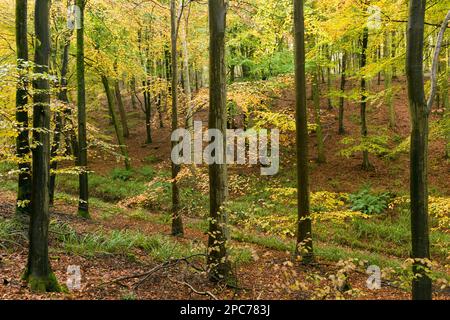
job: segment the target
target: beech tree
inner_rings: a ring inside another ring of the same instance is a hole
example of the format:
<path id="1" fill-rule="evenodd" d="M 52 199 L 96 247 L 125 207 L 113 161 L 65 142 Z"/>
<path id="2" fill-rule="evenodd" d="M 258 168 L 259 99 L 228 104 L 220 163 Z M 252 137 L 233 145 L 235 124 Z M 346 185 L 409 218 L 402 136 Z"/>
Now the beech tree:
<path id="1" fill-rule="evenodd" d="M 31 167 L 29 159 L 30 149 L 28 123 L 29 122 L 27 106 L 28 100 L 27 79 L 25 75 L 21 75 L 18 84 L 16 94 L 16 120 L 18 124 L 18 134 L 16 140 L 16 150 L 17 156 L 20 160 L 19 165 L 19 169 L 17 201 L 16 212 L 29 214 L 30 210 L 31 190 Z M 16 0 L 16 38 L 17 66 L 19 71 L 25 72 L 25 64 L 28 60 L 27 22 L 27 0 Z"/>
<path id="2" fill-rule="evenodd" d="M 32 150 L 32 182 L 31 215 L 29 231 L 29 250 L 27 267 L 23 278 L 28 281 L 32 290 L 41 292 L 50 291 L 59 291 L 60 289 L 56 278 L 52 272 L 49 260 L 48 249 L 49 203 L 49 191 L 50 139 L 50 89 L 48 77 L 50 48 L 49 18 L 50 0 L 40 0 L 35 2 L 35 31 L 36 35 L 35 46 L 35 73 L 39 75 L 33 82 L 34 93 L 33 98 L 33 136 L 34 146 Z"/>
<path id="3" fill-rule="evenodd" d="M 303 257 L 303 262 L 308 263 L 313 260 L 313 247 L 311 227 L 310 208 L 309 185 L 308 150 L 308 121 L 306 99 L 306 82 L 305 59 L 305 38 L 304 15 L 304 4 L 303 0 L 294 0 L 294 23 L 295 45 L 295 82 L 296 114 L 297 169 L 298 189 L 297 191 L 298 213 L 297 241 L 295 255 Z"/>
<path id="4" fill-rule="evenodd" d="M 77 51 L 76 55 L 77 61 L 77 96 L 78 118 L 78 147 L 77 164 L 82 170 L 79 175 L 79 198 L 78 211 L 79 215 L 85 218 L 90 218 L 88 200 L 89 195 L 88 186 L 88 178 L 87 167 L 88 163 L 87 144 L 86 113 L 86 99 L 85 76 L 84 47 L 84 12 L 86 1 L 84 0 L 76 0 L 76 4 L 80 10 L 79 14 L 80 14 L 79 20 L 80 24 L 77 29 Z"/>
<path id="5" fill-rule="evenodd" d="M 443 23 L 437 40 L 431 75 L 431 92 L 428 101 L 425 96 L 423 67 L 424 55 L 424 33 L 426 0 L 411 0 L 409 7 L 409 17 L 407 35 L 407 48 L 406 71 L 408 86 L 408 94 L 411 119 L 410 177 L 411 219 L 412 247 L 411 257 L 415 259 L 413 267 L 414 278 L 412 285 L 412 299 L 417 300 L 432 300 L 432 282 L 427 271 L 429 265 L 426 260 L 430 259 L 429 219 L 428 208 L 428 150 L 429 128 L 429 118 L 436 90 L 438 65 L 439 56 L 444 32 L 450 20 L 450 10 Z"/>
<path id="6" fill-rule="evenodd" d="M 361 85 L 360 83 L 361 95 L 360 113 L 361 121 L 361 133 L 362 139 L 366 139 L 368 135 L 367 120 L 366 110 L 367 108 L 367 89 L 366 76 L 362 74 L 361 79 Z M 367 54 L 369 35 L 369 31 L 367 27 L 363 28 L 362 41 L 362 48 L 360 60 L 360 68 L 362 69 L 366 66 L 367 62 Z M 365 170 L 369 170 L 371 166 L 369 159 L 369 153 L 366 149 L 363 152 L 363 159 L 362 168 Z"/>
<path id="7" fill-rule="evenodd" d="M 209 129 L 218 129 L 223 135 L 223 149 L 215 152 L 223 152 L 223 159 L 226 159 L 226 139 L 227 119 L 226 96 L 226 79 L 225 46 L 226 12 L 227 13 L 228 2 L 224 0 L 208 0 L 209 12 L 210 50 L 210 68 L 209 72 L 210 80 L 210 84 L 209 95 L 210 99 L 209 122 Z M 227 164 L 225 160 L 223 164 L 215 163 L 209 165 L 210 209 L 207 262 L 209 270 L 209 278 L 213 281 L 221 281 L 219 280 L 231 281 L 233 277 L 232 273 L 231 264 L 228 258 L 227 243 L 229 235 L 228 230 L 228 220 L 227 213 L 224 207 L 228 197 Z"/>
<path id="8" fill-rule="evenodd" d="M 178 97 L 177 93 L 178 65 L 177 38 L 178 32 L 177 13 L 176 0 L 171 0 L 170 6 L 171 10 L 171 40 L 172 62 L 172 82 L 171 86 L 172 94 L 172 130 L 174 131 L 178 129 Z M 180 198 L 177 178 L 180 171 L 180 166 L 176 164 L 172 160 L 172 235 L 177 236 L 181 236 L 184 234 L 182 220 L 180 213 Z M 176 142 L 172 141 L 172 149 L 176 144 Z"/>

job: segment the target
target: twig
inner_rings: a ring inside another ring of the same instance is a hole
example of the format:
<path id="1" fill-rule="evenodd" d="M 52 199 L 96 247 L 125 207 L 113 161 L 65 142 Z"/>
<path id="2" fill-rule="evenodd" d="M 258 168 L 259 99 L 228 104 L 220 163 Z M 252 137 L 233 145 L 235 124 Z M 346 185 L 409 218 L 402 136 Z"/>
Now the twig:
<path id="1" fill-rule="evenodd" d="M 121 281 L 143 278 L 137 282 L 133 287 L 135 289 L 148 279 L 151 275 L 165 267 L 170 267 L 175 265 L 181 262 L 185 262 L 190 265 L 189 259 L 202 256 L 203 258 L 206 254 L 195 254 L 188 257 L 181 258 L 177 259 L 173 259 L 165 262 L 154 267 L 150 270 L 142 273 L 129 275 L 114 279 L 110 281 L 102 283 L 98 286 L 104 286 L 112 283 L 116 283 L 120 284 Z"/>
<path id="2" fill-rule="evenodd" d="M 209 291 L 200 291 L 196 290 L 193 286 L 188 283 L 184 281 L 180 281 L 173 279 L 172 280 L 169 276 L 168 279 L 168 280 L 175 283 L 181 284 L 187 286 L 190 290 L 196 294 L 206 296 L 208 296 L 214 300 L 219 300 L 216 296 Z"/>

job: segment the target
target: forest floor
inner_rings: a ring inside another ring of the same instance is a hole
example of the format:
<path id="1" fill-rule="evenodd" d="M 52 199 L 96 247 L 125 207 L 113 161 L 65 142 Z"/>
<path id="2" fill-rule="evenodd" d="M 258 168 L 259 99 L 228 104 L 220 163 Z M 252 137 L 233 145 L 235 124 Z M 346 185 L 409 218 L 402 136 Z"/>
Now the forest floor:
<path id="1" fill-rule="evenodd" d="M 165 119 L 166 128 L 158 128 L 157 114 L 154 118 L 152 145 L 144 145 L 145 129 L 142 112 L 132 109 L 127 98 L 128 120 L 132 135 L 126 140 L 134 169 L 131 176 L 121 168 L 122 164 L 117 158 L 99 150 L 90 154 L 91 220 L 76 217 L 76 177 L 65 176 L 58 179 L 56 201 L 51 213 L 50 236 L 50 257 L 53 270 L 62 285 L 68 280 L 67 266 L 81 266 L 81 289 L 63 293 L 37 294 L 30 292 L 21 278 L 27 259 L 26 227 L 14 220 L 15 180 L 9 177 L 0 187 L 0 299 L 300 299 L 410 299 L 408 283 L 402 280 L 406 272 L 405 261 L 409 256 L 409 234 L 408 215 L 405 207 L 391 208 L 382 215 L 368 219 L 346 220 L 342 223 L 331 221 L 314 223 L 316 263 L 307 267 L 291 260 L 293 241 L 290 221 L 285 221 L 284 214 L 295 217 L 295 208 L 288 204 L 276 203 L 267 187 L 295 187 L 293 159 L 291 150 L 282 150 L 281 172 L 275 177 L 260 177 L 256 167 L 230 168 L 230 192 L 232 201 L 231 256 L 238 283 L 233 288 L 208 282 L 205 270 L 206 217 L 208 205 L 206 168 L 200 167 L 197 173 L 181 183 L 185 236 L 181 238 L 170 237 L 170 186 L 167 182 L 170 168 L 170 137 L 169 120 Z M 340 155 L 342 137 L 337 134 L 337 110 L 322 109 L 327 162 L 319 165 L 315 162 L 316 147 L 314 134 L 310 140 L 311 192 L 325 192 L 330 195 L 356 192 L 369 183 L 373 190 L 393 192 L 397 197 L 407 193 L 409 182 L 408 154 L 402 154 L 391 160 L 371 156 L 374 169 L 367 172 L 360 169 L 361 157 L 357 155 L 346 159 Z M 409 135 L 409 116 L 404 87 L 395 96 L 397 127 L 393 130 L 387 129 L 387 113 L 385 105 L 371 106 L 368 111 L 369 130 L 376 132 L 384 128 L 398 143 Z M 444 141 L 434 138 L 430 143 L 430 194 L 438 200 L 450 201 L 450 164 L 444 157 Z M 445 230 L 432 230 L 432 254 L 437 263 L 435 272 L 439 278 L 450 279 L 450 234 Z M 369 290 L 366 285 L 368 264 L 396 271 L 392 279 L 387 276 L 379 290 Z M 358 118 L 359 108 L 349 103 L 346 107 L 346 136 L 359 136 Z M 294 91 L 289 87 L 274 104 L 274 110 L 294 113 Z M 95 111 L 89 114 L 103 134 L 114 136 L 105 112 Z M 450 291 L 435 284 L 435 299 L 450 299 Z M 207 110 L 202 109 L 194 117 L 207 123 Z M 267 223 L 254 226 L 253 222 L 262 220 Z M 270 226 L 278 223 L 283 226 L 282 230 Z M 343 276 L 348 289 L 339 281 Z M 450 215 L 446 206 L 443 215 Z M 372 90 L 380 89 L 374 83 Z"/>

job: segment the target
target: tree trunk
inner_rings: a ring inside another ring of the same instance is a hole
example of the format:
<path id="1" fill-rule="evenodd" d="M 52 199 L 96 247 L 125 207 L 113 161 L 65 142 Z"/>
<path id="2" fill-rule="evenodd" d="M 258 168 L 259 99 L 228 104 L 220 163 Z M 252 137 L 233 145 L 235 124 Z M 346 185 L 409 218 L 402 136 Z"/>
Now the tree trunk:
<path id="1" fill-rule="evenodd" d="M 449 106 L 449 82 L 448 80 L 450 75 L 449 70 L 449 58 L 448 56 L 449 50 L 448 47 L 445 53 L 445 59 L 442 59 L 441 66 L 441 74 L 442 82 L 441 80 L 440 90 L 442 98 L 441 101 L 442 109 L 447 110 Z"/>
<path id="2" fill-rule="evenodd" d="M 47 78 L 41 77 L 33 81 L 33 86 L 36 92 L 33 98 L 33 127 L 41 130 L 34 130 L 33 137 L 35 146 L 32 151 L 33 159 L 31 214 L 29 233 L 29 245 L 28 262 L 24 277 L 29 283 L 31 290 L 39 292 L 54 291 L 60 291 L 60 287 L 51 269 L 48 253 L 49 200 L 49 192 L 48 188 L 49 178 L 50 146 L 50 94 L 49 82 Z M 47 74 L 49 70 L 50 38 L 49 17 L 50 1 L 46 0 L 36 1 L 35 10 L 35 31 L 36 35 L 35 52 L 35 74 Z"/>
<path id="3" fill-rule="evenodd" d="M 126 113 L 123 102 L 120 89 L 119 80 L 115 79 L 117 80 L 114 80 L 114 91 L 117 103 L 117 106 L 119 111 L 119 115 L 121 120 L 123 136 L 126 138 L 128 138 L 130 134 L 129 131 Z"/>
<path id="4" fill-rule="evenodd" d="M 53 143 L 51 144 L 50 159 L 50 169 L 49 192 L 49 205 L 53 207 L 54 201 L 55 185 L 56 177 L 56 173 L 53 172 L 57 169 L 57 161 L 53 159 L 58 155 L 60 147 L 62 125 L 62 117 L 60 111 L 56 111 L 54 115 L 55 129 L 54 128 Z"/>
<path id="5" fill-rule="evenodd" d="M 380 64 L 381 56 L 381 48 L 379 45 L 377 48 L 377 60 Z M 381 84 L 381 72 L 378 72 L 377 77 L 377 85 L 380 86 Z"/>
<path id="6" fill-rule="evenodd" d="M 133 110 L 136 110 L 137 108 L 136 89 L 136 77 L 135 79 L 134 75 L 130 81 L 130 88 L 129 88 L 131 99 L 132 106 Z"/>
<path id="7" fill-rule="evenodd" d="M 223 163 L 214 163 L 209 165 L 210 205 L 210 217 L 208 241 L 208 254 L 207 261 L 209 272 L 209 277 L 211 281 L 219 281 L 224 280 L 229 283 L 234 280 L 230 262 L 228 258 L 227 243 L 229 239 L 228 222 L 228 216 L 224 206 L 228 196 L 228 191 L 227 170 L 226 161 Z M 216 150 L 216 152 L 222 152 L 224 161 L 226 158 L 226 126 L 227 120 L 226 97 L 226 75 L 225 52 L 225 38 L 227 3 L 223 0 L 209 0 L 210 57 L 209 79 L 210 83 L 210 88 L 209 92 L 210 98 L 209 123 L 209 129 L 218 129 L 223 135 L 223 150 Z"/>
<path id="8" fill-rule="evenodd" d="M 178 73 L 177 50 L 177 19 L 176 0 L 171 0 L 171 42 L 172 64 L 172 82 L 171 86 L 172 92 L 172 131 L 178 130 L 178 108 L 177 93 Z M 180 166 L 176 164 L 172 160 L 172 168 L 171 166 L 172 174 L 172 235 L 177 236 L 181 236 L 184 234 L 182 218 L 180 212 L 180 198 L 177 177 L 180 171 Z M 172 150 L 178 142 L 172 141 Z"/>
<path id="9" fill-rule="evenodd" d="M 297 156 L 298 201 L 298 223 L 296 248 L 295 252 L 296 256 L 301 256 L 304 263 L 309 263 L 314 260 L 310 213 L 308 153 L 308 131 L 307 124 L 308 122 L 306 100 L 306 86 L 305 63 L 305 38 L 304 15 L 304 4 L 303 0 L 294 0 L 294 21 L 295 43 L 295 77 L 296 99 L 296 136 L 297 144 L 296 148 Z"/>
<path id="10" fill-rule="evenodd" d="M 54 159 L 57 155 L 60 149 L 61 139 L 61 134 L 63 130 L 64 125 L 62 116 L 61 111 L 57 111 L 54 116 L 55 126 L 55 130 L 53 142 L 51 149 L 50 180 L 49 189 L 50 205 L 52 206 L 54 203 L 54 197 L 55 189 L 56 175 L 53 171 L 57 169 L 57 163 Z M 61 72 L 59 83 L 60 89 L 59 87 L 58 100 L 61 101 L 65 106 L 65 113 L 68 108 L 70 110 L 68 106 L 69 103 L 67 91 L 67 87 L 68 60 L 68 56 L 70 44 L 70 36 L 65 41 L 62 57 Z M 70 138 L 70 131 L 69 136 Z"/>
<path id="11" fill-rule="evenodd" d="M 327 99 L 328 105 L 328 109 L 331 110 L 333 109 L 333 105 L 332 100 L 330 94 L 331 94 L 332 86 L 331 70 L 330 66 L 327 66 L 327 95 L 328 95 Z M 328 62 L 329 64 L 332 60 L 332 57 L 330 53 L 330 49 L 329 46 L 326 46 L 327 63 Z"/>
<path id="12" fill-rule="evenodd" d="M 316 127 L 317 143 L 317 149 L 318 153 L 317 162 L 320 163 L 325 163 L 326 161 L 325 153 L 324 148 L 323 133 L 322 129 L 320 116 L 321 112 L 320 107 L 321 109 L 320 102 L 320 96 L 319 73 L 319 67 L 314 74 L 313 79 L 313 90 L 314 94 L 313 95 L 314 115 Z"/>
<path id="13" fill-rule="evenodd" d="M 427 160 L 428 150 L 428 113 L 424 90 L 423 63 L 424 35 L 425 0 L 410 0 L 407 52 L 407 60 L 406 64 L 408 84 L 408 94 L 412 125 L 410 157 L 410 187 L 411 209 L 412 251 L 412 258 L 416 260 L 413 267 L 413 271 L 416 276 L 412 284 L 412 299 L 417 300 L 432 300 L 432 285 L 431 280 L 424 271 L 424 266 L 418 259 L 430 259 L 429 243 L 428 200 Z"/>
<path id="14" fill-rule="evenodd" d="M 146 100 L 145 107 L 146 129 L 146 135 L 147 133 L 146 142 L 147 144 L 151 144 L 153 142 L 152 139 L 152 130 L 151 126 L 152 116 L 151 105 L 152 101 L 151 88 L 151 67 L 150 50 L 149 46 L 147 46 L 146 53 L 146 83 L 145 85 L 147 89 L 145 98 Z"/>
<path id="15" fill-rule="evenodd" d="M 122 131 L 115 114 L 114 107 L 114 97 L 109 85 L 109 80 L 105 75 L 101 75 L 102 82 L 107 98 L 108 107 L 112 120 L 116 134 L 121 153 L 124 158 L 125 169 L 130 171 L 131 167 L 129 157 L 126 145 L 124 139 Z"/>
<path id="16" fill-rule="evenodd" d="M 346 75 L 347 69 L 346 71 L 347 63 L 347 52 L 344 52 L 342 59 L 341 74 L 341 81 L 340 85 L 341 95 L 339 103 L 339 118 L 338 116 L 339 122 L 339 134 L 341 135 L 345 134 L 344 119 L 344 115 L 345 99 L 344 94 L 345 96 L 346 79 Z"/>
<path id="17" fill-rule="evenodd" d="M 79 149 L 78 145 L 78 141 L 74 127 L 72 110 L 69 104 L 68 91 L 67 89 L 68 83 L 67 77 L 69 62 L 70 37 L 68 37 L 63 50 L 62 59 L 61 79 L 60 82 L 61 90 L 60 90 L 58 99 L 67 103 L 64 110 L 64 127 L 69 127 L 64 131 L 66 146 L 66 155 L 73 155 L 77 160 Z"/>
<path id="18" fill-rule="evenodd" d="M 184 88 L 186 96 L 186 105 L 187 103 L 186 110 L 187 110 L 186 117 L 186 128 L 192 132 L 193 128 L 193 116 L 192 97 L 190 77 L 189 66 L 189 54 L 187 38 L 188 20 L 187 16 L 182 27 L 182 31 L 183 63 L 183 72 Z"/>
<path id="19" fill-rule="evenodd" d="M 77 61 L 77 93 L 78 99 L 77 103 L 78 111 L 78 128 L 79 150 L 77 162 L 82 171 L 79 176 L 79 201 L 78 212 L 81 217 L 90 218 L 89 212 L 88 199 L 89 195 L 88 190 L 88 178 L 87 167 L 88 163 L 87 146 L 86 117 L 85 67 L 84 60 L 84 16 L 85 0 L 76 0 L 76 4 L 80 9 L 80 27 L 77 31 L 77 51 L 76 55 Z"/>
<path id="20" fill-rule="evenodd" d="M 389 121 L 389 128 L 395 128 L 396 124 L 396 118 L 394 105 L 393 100 L 392 76 L 392 68 L 389 64 L 386 68 L 384 75 L 385 88 L 386 92 L 386 103 L 388 107 Z M 390 52 L 391 46 L 391 41 L 390 32 L 386 36 L 385 50 L 384 54 L 386 58 L 389 58 L 391 54 Z"/>
<path id="21" fill-rule="evenodd" d="M 16 214 L 30 214 L 31 186 L 31 166 L 29 158 L 30 156 L 29 133 L 28 126 L 28 111 L 26 107 L 28 102 L 27 91 L 28 82 L 25 76 L 21 76 L 17 87 L 16 98 L 16 119 L 18 126 L 18 135 L 16 139 L 16 152 L 17 156 L 20 160 L 19 165 L 19 169 L 17 201 Z M 27 0 L 16 0 L 16 30 L 17 64 L 19 72 L 25 69 L 23 63 L 28 61 L 27 23 Z"/>
<path id="22" fill-rule="evenodd" d="M 361 124 L 361 132 L 362 140 L 366 139 L 368 135 L 367 123 L 366 118 L 367 96 L 367 91 L 366 93 L 367 87 L 366 80 L 364 75 L 362 75 L 361 80 L 361 104 L 360 108 Z M 362 51 L 361 55 L 360 68 L 362 69 L 366 66 L 367 60 L 367 53 L 369 34 L 368 29 L 366 26 L 363 31 L 362 42 Z M 368 170 L 372 167 L 369 161 L 369 154 L 367 150 L 363 150 L 363 160 L 362 167 L 364 170 Z"/>
<path id="23" fill-rule="evenodd" d="M 166 102 L 167 98 L 167 92 L 163 92 L 161 88 L 158 94 L 157 104 L 156 105 L 159 118 L 159 126 L 160 128 L 164 128 L 163 107 L 163 98 Z M 165 67 L 164 59 L 160 61 L 159 76 L 161 80 L 165 79 Z"/>

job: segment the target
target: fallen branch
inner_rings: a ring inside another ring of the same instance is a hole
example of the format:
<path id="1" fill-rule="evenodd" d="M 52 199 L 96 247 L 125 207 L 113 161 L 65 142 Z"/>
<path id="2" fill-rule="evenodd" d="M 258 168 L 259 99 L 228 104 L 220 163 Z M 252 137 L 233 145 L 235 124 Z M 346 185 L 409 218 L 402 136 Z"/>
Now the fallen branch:
<path id="1" fill-rule="evenodd" d="M 132 287 L 135 289 L 141 285 L 144 282 L 153 274 L 164 268 L 168 268 L 176 265 L 181 262 L 185 262 L 191 266 L 191 262 L 189 260 L 196 257 L 205 257 L 205 254 L 196 254 L 191 256 L 177 259 L 173 259 L 165 262 L 154 267 L 146 272 L 120 277 L 107 282 L 101 283 L 99 286 L 101 287 L 109 284 L 114 283 L 121 285 L 120 282 L 127 280 L 136 279 L 141 279 Z"/>
<path id="2" fill-rule="evenodd" d="M 173 279 L 172 280 L 169 276 L 168 279 L 168 280 L 174 283 L 177 283 L 186 286 L 193 292 L 196 294 L 206 296 L 208 296 L 214 300 L 219 300 L 216 296 L 209 291 L 200 291 L 196 290 L 193 286 L 188 283 L 184 281 L 180 281 Z"/>

